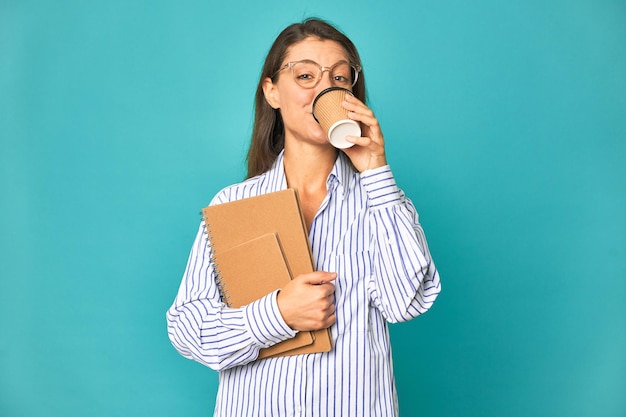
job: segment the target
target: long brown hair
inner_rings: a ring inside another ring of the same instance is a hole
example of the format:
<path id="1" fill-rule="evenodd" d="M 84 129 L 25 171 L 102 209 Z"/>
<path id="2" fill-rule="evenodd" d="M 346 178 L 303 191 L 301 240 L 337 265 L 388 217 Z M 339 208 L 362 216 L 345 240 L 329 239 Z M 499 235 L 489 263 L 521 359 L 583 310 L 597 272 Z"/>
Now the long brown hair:
<path id="1" fill-rule="evenodd" d="M 277 73 L 287 53 L 289 47 L 309 37 L 313 37 L 323 40 L 335 41 L 343 47 L 351 63 L 361 66 L 361 62 L 357 49 L 349 38 L 327 22 L 316 18 L 309 18 L 300 23 L 293 24 L 284 29 L 275 40 L 267 55 L 261 74 L 255 97 L 255 117 L 250 147 L 247 156 L 248 171 L 247 179 L 269 170 L 284 146 L 284 124 L 279 110 L 271 107 L 266 101 L 262 86 L 265 79 L 270 77 L 275 83 L 278 77 Z M 364 103 L 366 98 L 364 73 L 361 73 L 351 92 Z"/>

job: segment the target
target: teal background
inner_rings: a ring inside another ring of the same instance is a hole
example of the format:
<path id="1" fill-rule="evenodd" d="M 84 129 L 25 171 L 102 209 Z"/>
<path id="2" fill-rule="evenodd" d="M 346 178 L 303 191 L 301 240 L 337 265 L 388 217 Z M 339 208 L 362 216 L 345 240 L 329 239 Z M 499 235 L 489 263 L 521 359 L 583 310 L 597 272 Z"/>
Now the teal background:
<path id="1" fill-rule="evenodd" d="M 362 55 L 371 103 L 385 132 L 389 160 L 401 186 L 416 204 L 442 278 L 443 292 L 431 311 L 414 321 L 391 326 L 402 417 L 479 416 L 626 416 L 626 2 L 615 0 L 571 0 L 339 2 L 325 0 L 281 2 L 142 1 L 0 0 L 0 322 L 0 416 L 210 416 L 218 380 L 215 372 L 177 355 L 167 339 L 165 313 L 175 296 L 199 220 L 198 211 L 221 187 L 243 179 L 245 153 L 251 130 L 253 94 L 264 56 L 277 33 L 288 24 L 314 14 L 334 22 L 352 38 Z"/>

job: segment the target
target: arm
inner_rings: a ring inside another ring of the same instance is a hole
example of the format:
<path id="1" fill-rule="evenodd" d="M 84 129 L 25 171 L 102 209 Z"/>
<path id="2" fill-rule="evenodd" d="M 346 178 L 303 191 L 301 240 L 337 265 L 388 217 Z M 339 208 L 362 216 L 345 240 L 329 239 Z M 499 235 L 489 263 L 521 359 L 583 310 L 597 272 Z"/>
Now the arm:
<path id="1" fill-rule="evenodd" d="M 406 321 L 428 310 L 440 291 L 439 275 L 431 258 L 423 231 L 419 223 L 418 215 L 412 204 L 397 187 L 386 160 L 384 138 L 378 121 L 371 109 L 355 97 L 347 95 L 343 105 L 349 112 L 349 117 L 362 123 L 362 137 L 347 137 L 355 146 L 343 150 L 351 160 L 356 169 L 360 171 L 363 186 L 367 192 L 374 249 L 374 273 L 368 285 L 369 298 L 389 322 Z"/>
<path id="2" fill-rule="evenodd" d="M 429 252 L 424 234 L 418 220 L 418 215 L 413 205 L 397 187 L 392 173 L 387 165 L 379 168 L 362 172 L 361 177 L 363 185 L 368 194 L 372 239 L 374 250 L 374 272 L 368 283 L 368 292 L 371 301 L 389 322 L 396 322 L 409 320 L 427 311 L 435 300 L 441 289 L 439 275 Z"/>
<path id="3" fill-rule="evenodd" d="M 242 308 L 229 308 L 221 301 L 218 287 L 215 282 L 214 266 L 211 260 L 210 248 L 206 244 L 203 227 L 198 231 L 178 293 L 174 303 L 167 312 L 168 332 L 171 342 L 181 355 L 199 362 L 215 370 L 220 370 L 254 361 L 258 357 L 259 350 L 295 336 L 296 332 L 287 325 L 280 314 L 276 300 L 276 291 Z"/>

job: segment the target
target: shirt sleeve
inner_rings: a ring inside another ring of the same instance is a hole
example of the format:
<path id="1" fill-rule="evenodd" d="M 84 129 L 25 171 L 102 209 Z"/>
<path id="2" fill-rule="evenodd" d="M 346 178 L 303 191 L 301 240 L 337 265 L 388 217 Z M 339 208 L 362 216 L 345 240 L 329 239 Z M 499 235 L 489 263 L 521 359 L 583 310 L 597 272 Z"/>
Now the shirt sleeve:
<path id="1" fill-rule="evenodd" d="M 361 172 L 361 179 L 363 186 L 367 193 L 374 250 L 373 259 L 374 271 L 368 283 L 368 289 L 370 300 L 381 312 L 387 321 L 394 322 L 407 321 L 425 312 L 431 307 L 441 290 L 439 275 L 429 251 L 423 230 L 419 222 L 418 215 L 412 203 L 397 186 L 395 179 L 389 166 Z"/>
<path id="2" fill-rule="evenodd" d="M 173 345 L 181 355 L 199 362 L 218 371 L 254 361 L 258 356 L 259 350 L 295 336 L 296 332 L 287 325 L 281 315 L 276 300 L 277 290 L 241 308 L 230 308 L 221 301 L 219 289 L 216 283 L 214 268 L 211 258 L 211 248 L 207 245 L 203 227 L 200 227 L 192 248 L 187 265 L 176 299 L 167 312 L 168 334 Z"/>

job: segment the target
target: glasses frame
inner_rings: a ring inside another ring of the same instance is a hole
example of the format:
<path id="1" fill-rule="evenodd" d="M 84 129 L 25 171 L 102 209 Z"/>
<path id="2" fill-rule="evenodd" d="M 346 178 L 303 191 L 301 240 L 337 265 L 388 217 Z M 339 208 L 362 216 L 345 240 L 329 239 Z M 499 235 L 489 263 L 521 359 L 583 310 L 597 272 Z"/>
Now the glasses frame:
<path id="1" fill-rule="evenodd" d="M 351 88 L 355 86 L 359 78 L 359 74 L 362 70 L 361 66 L 357 64 L 353 64 L 346 60 L 342 60 L 336 63 L 331 66 L 322 66 L 313 60 L 307 59 L 297 61 L 291 61 L 284 64 L 271 78 L 274 79 L 279 73 L 288 68 L 292 69 L 291 70 L 293 79 L 300 87 L 308 89 L 316 87 L 322 79 L 325 71 L 331 72 L 336 66 L 343 64 L 348 64 L 354 71 L 354 79 L 352 82 Z M 293 68 L 295 64 L 299 63 L 308 63 L 316 65 L 320 70 L 319 75 L 316 80 L 314 85 L 307 87 L 301 85 L 296 78 L 296 76 Z"/>

